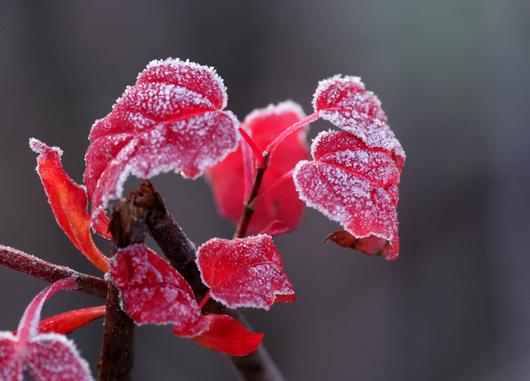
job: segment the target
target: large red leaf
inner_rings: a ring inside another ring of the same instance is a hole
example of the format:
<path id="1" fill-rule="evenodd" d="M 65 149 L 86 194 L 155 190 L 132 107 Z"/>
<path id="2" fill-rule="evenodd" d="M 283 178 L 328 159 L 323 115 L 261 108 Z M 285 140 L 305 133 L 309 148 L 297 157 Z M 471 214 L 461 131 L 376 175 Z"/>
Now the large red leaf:
<path id="1" fill-rule="evenodd" d="M 393 153 L 400 168 L 402 168 L 405 155 L 403 148 L 388 125 L 387 117 L 381 106 L 381 102 L 373 92 L 367 91 L 359 77 L 345 76 L 336 75 L 319 83 L 313 98 L 313 107 L 320 117 L 329 121 L 336 126 L 352 133 L 359 138 L 369 147 L 375 147 L 382 148 Z"/>
<path id="2" fill-rule="evenodd" d="M 93 380 L 87 362 L 82 359 L 73 342 L 62 335 L 40 333 L 37 328 L 42 308 L 45 301 L 58 291 L 75 288 L 75 279 L 67 278 L 53 284 L 37 295 L 27 308 L 20 322 L 16 336 L 9 332 L 0 332 L 0 379 L 8 381 L 21 381 L 30 379 L 37 381 L 88 381 Z"/>
<path id="3" fill-rule="evenodd" d="M 173 171 L 182 173 L 185 177 L 196 178 L 201 175 L 205 167 L 214 165 L 237 147 L 239 136 L 237 131 L 238 121 L 231 112 L 223 110 L 226 105 L 226 91 L 222 80 L 212 68 L 176 59 L 168 59 L 161 61 L 153 61 L 139 74 L 136 84 L 126 89 L 122 97 L 118 99 L 110 114 L 94 123 L 89 137 L 90 144 L 85 156 L 86 164 L 84 179 L 92 204 L 92 214 L 93 220 L 108 204 L 109 200 L 120 196 L 124 182 L 130 174 L 143 178 L 149 178 L 163 172 Z"/>
<path id="4" fill-rule="evenodd" d="M 264 333 L 254 333 L 249 331 L 236 319 L 227 315 L 219 315 L 213 314 L 204 316 L 203 319 L 208 320 L 208 329 L 204 332 L 197 336 L 193 337 L 193 341 L 202 346 L 212 350 L 225 353 L 234 356 L 245 356 L 257 350 L 263 338 Z"/>
<path id="5" fill-rule="evenodd" d="M 262 196 L 259 196 L 254 205 L 255 212 L 248 228 L 250 234 L 260 233 L 277 234 L 293 230 L 298 226 L 303 210 L 303 205 L 297 196 L 292 180 L 289 175 L 281 182 L 282 177 L 294 168 L 297 162 L 309 158 L 308 148 L 305 139 L 305 130 L 301 129 L 284 140 L 277 148 L 269 163 L 268 168 L 265 173 L 261 187 Z M 211 184 L 215 200 L 221 214 L 234 222 L 238 221 L 243 211 L 245 199 L 243 148 L 246 142 L 240 141 L 238 149 L 206 172 Z M 262 109 L 255 110 L 246 117 L 242 127 L 262 151 L 271 141 L 289 126 L 304 118 L 304 113 L 299 105 L 291 101 L 287 101 L 276 105 L 271 105 Z M 270 191 L 266 191 L 271 185 L 275 185 Z"/>
<path id="6" fill-rule="evenodd" d="M 328 217 L 344 226 L 345 232 L 336 232 L 328 238 L 341 245 L 358 249 L 370 255 L 382 253 L 388 260 L 397 258 L 399 251 L 397 205 L 399 194 L 400 169 L 394 160 L 392 152 L 381 148 L 369 147 L 360 139 L 350 133 L 342 131 L 322 132 L 315 138 L 311 148 L 314 161 L 301 161 L 297 166 L 293 175 L 296 186 L 301 198 L 307 205 L 320 211 Z"/>
<path id="7" fill-rule="evenodd" d="M 57 147 L 50 147 L 36 139 L 30 139 L 30 146 L 34 152 L 39 153 L 36 170 L 39 175 L 52 210 L 59 225 L 77 249 L 82 253 L 97 267 L 105 273 L 108 269 L 108 259 L 95 245 L 90 234 L 90 219 L 87 210 L 87 197 L 85 188 L 77 184 L 65 173 L 61 162 L 62 150 Z"/>
<path id="8" fill-rule="evenodd" d="M 270 235 L 258 235 L 240 239 L 230 240 L 215 238 L 203 244 L 197 251 L 197 262 L 204 282 L 210 289 L 211 296 L 216 300 L 231 308 L 246 307 L 263 308 L 268 310 L 273 303 L 278 302 L 291 303 L 295 301 L 294 291 L 284 271 L 280 256 Z"/>
<path id="9" fill-rule="evenodd" d="M 196 335 L 206 329 L 205 324 L 201 319 L 201 312 L 190 286 L 181 275 L 158 255 L 146 246 L 142 244 L 135 244 L 119 250 L 111 259 L 110 270 L 110 278 L 114 285 L 119 289 L 122 307 L 127 314 L 139 325 L 145 324 L 174 325 L 179 331 L 186 332 L 190 336 Z"/>

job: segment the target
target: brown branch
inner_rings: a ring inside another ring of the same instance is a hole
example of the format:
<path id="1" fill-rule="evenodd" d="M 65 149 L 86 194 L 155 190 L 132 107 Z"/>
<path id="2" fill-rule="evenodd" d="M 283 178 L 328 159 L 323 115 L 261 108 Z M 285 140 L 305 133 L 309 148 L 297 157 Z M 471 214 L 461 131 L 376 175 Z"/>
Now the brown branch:
<path id="1" fill-rule="evenodd" d="M 208 289 L 203 283 L 197 266 L 195 262 L 196 258 L 196 248 L 170 214 L 168 213 L 162 198 L 149 181 L 145 181 L 140 184 L 137 191 L 130 195 L 131 201 L 136 209 L 139 216 L 143 216 L 150 234 L 156 242 L 172 266 L 183 276 L 193 289 L 196 296 L 199 301 L 205 295 Z"/>
<path id="2" fill-rule="evenodd" d="M 101 297 L 106 297 L 107 291 L 107 282 L 100 278 L 82 273 L 76 271 L 67 267 L 51 263 L 34 256 L 10 247 L 0 245 L 0 265 L 28 275 L 52 283 L 64 278 L 75 277 L 77 285 L 76 289 L 90 295 Z"/>
<path id="3" fill-rule="evenodd" d="M 197 300 L 201 300 L 208 289 L 202 282 L 195 260 L 196 256 L 195 246 L 188 238 L 165 207 L 163 200 L 150 182 L 144 181 L 140 186 L 134 199 L 136 208 L 145 209 L 146 222 L 150 233 L 172 265 L 180 272 L 192 287 Z M 277 367 L 270 357 L 265 348 L 262 344 L 257 351 L 249 355 L 240 357 L 230 356 L 232 362 L 242 379 L 248 381 L 283 381 L 284 379 Z M 241 314 L 222 305 L 210 299 L 202 311 L 206 313 L 216 313 L 233 315 L 250 329 L 249 325 Z M 254 188 L 258 191 L 260 180 L 255 182 Z M 252 202 L 253 198 L 248 199 Z"/>
<path id="4" fill-rule="evenodd" d="M 106 308 L 103 342 L 99 366 L 100 370 L 99 381 L 128 381 L 132 379 L 132 371 L 134 360 L 134 347 L 135 325 L 132 319 L 121 310 L 119 300 L 119 293 L 116 287 L 109 281 Z M 131 192 L 125 200 L 120 200 L 114 207 L 110 227 L 112 238 L 112 251 L 113 255 L 119 249 L 135 243 L 141 243 L 145 240 L 146 228 L 142 211 L 134 207 L 133 201 L 135 194 Z"/>
<path id="5" fill-rule="evenodd" d="M 248 227 L 255 210 L 252 204 L 256 197 L 258 196 L 265 172 L 268 167 L 269 155 L 266 151 L 263 155 L 263 160 L 260 166 L 257 168 L 256 173 L 251 191 L 245 203 L 243 213 L 240 219 L 235 232 L 234 238 L 240 238 L 245 237 Z"/>

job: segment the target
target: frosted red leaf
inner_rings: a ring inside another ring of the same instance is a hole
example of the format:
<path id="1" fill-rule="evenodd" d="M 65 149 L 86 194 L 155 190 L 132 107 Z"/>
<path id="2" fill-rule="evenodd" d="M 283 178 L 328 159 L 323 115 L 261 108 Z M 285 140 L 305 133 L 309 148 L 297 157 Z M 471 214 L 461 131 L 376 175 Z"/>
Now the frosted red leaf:
<path id="1" fill-rule="evenodd" d="M 262 233 L 273 234 L 279 234 L 293 230 L 298 226 L 303 210 L 303 203 L 299 200 L 290 175 L 282 180 L 282 176 L 292 170 L 298 161 L 310 158 L 305 138 L 306 133 L 305 129 L 301 129 L 288 137 L 278 146 L 270 160 L 262 182 L 261 189 L 262 196 L 258 197 L 255 203 L 255 212 L 248 228 L 250 234 Z M 221 162 L 206 171 L 210 182 L 218 209 L 222 215 L 234 222 L 238 221 L 242 213 L 246 196 L 245 192 L 244 161 L 243 152 L 245 141 L 241 140 L 238 149 L 229 155 Z M 288 101 L 255 110 L 247 116 L 242 124 L 243 128 L 262 151 L 285 129 L 305 116 L 301 107 L 292 101 Z M 274 188 L 267 190 L 273 184 Z"/>
<path id="2" fill-rule="evenodd" d="M 405 158 L 405 152 L 388 125 L 387 117 L 381 106 L 381 102 L 373 92 L 366 90 L 364 84 L 359 77 L 337 75 L 328 79 L 320 81 L 313 97 L 313 107 L 320 117 L 340 128 L 352 133 L 359 138 L 369 147 L 378 147 L 392 152 L 397 156 L 399 161 L 403 162 Z"/>
<path id="3" fill-rule="evenodd" d="M 201 175 L 205 168 L 215 164 L 236 148 L 239 139 L 237 118 L 229 111 L 223 111 L 227 101 L 226 90 L 222 80 L 213 68 L 175 59 L 168 59 L 161 61 L 152 61 L 138 77 L 136 84 L 127 88 L 106 117 L 95 122 L 89 135 L 90 144 L 85 156 L 86 164 L 84 179 L 92 205 L 93 220 L 109 201 L 121 195 L 124 182 L 130 174 L 140 178 L 149 178 L 163 172 L 175 171 L 189 178 L 196 178 Z"/>
<path id="4" fill-rule="evenodd" d="M 385 149 L 368 147 L 363 141 L 352 134 L 344 131 L 320 132 L 313 142 L 311 149 L 314 160 L 300 162 L 292 175 L 301 199 L 309 206 L 318 210 L 332 220 L 342 224 L 345 231 L 332 233 L 328 239 L 342 246 L 354 248 L 370 255 L 379 254 L 390 260 L 397 258 L 399 251 L 397 205 L 399 192 L 397 187 L 400 180 L 400 169 L 391 152 Z"/>
<path id="5" fill-rule="evenodd" d="M 221 315 L 213 314 L 202 317 L 208 322 L 208 329 L 204 332 L 197 336 L 193 337 L 193 341 L 202 346 L 218 352 L 222 352 L 232 356 L 245 356 L 257 350 L 263 338 L 264 333 L 255 333 L 247 330 L 239 321 L 232 317 L 227 315 Z"/>
<path id="6" fill-rule="evenodd" d="M 186 333 L 190 336 L 197 334 L 205 329 L 204 324 L 200 321 L 201 313 L 191 288 L 184 278 L 172 267 L 153 251 L 143 244 L 135 244 L 119 250 L 111 259 L 109 275 L 112 282 L 119 290 L 123 310 L 138 324 L 175 325 L 176 329 Z"/>
<path id="7" fill-rule="evenodd" d="M 277 302 L 292 303 L 296 300 L 293 288 L 284 271 L 280 255 L 269 235 L 258 235 L 245 238 L 230 240 L 215 238 L 201 245 L 197 252 L 197 262 L 203 281 L 210 289 L 211 297 L 230 308 L 247 307 L 262 308 L 268 310 L 272 304 Z"/>
<path id="8" fill-rule="evenodd" d="M 87 363 L 80 355 L 73 342 L 61 334 L 54 334 L 40 333 L 37 328 L 44 302 L 58 291 L 71 289 L 75 288 L 75 279 L 67 278 L 53 284 L 37 295 L 27 308 L 20 322 L 16 336 L 10 332 L 0 332 L 0 380 L 13 381 L 22 381 L 26 380 L 39 381 L 88 381 L 93 380 Z"/>
<path id="9" fill-rule="evenodd" d="M 85 188 L 77 184 L 65 173 L 61 163 L 62 151 L 59 147 L 50 147 L 33 137 L 30 141 L 30 148 L 38 154 L 36 170 L 40 178 L 52 210 L 59 225 L 77 249 L 82 253 L 99 269 L 105 273 L 108 269 L 108 259 L 94 244 L 90 230 L 90 218 L 87 211 L 87 197 Z"/>
<path id="10" fill-rule="evenodd" d="M 105 316 L 106 309 L 105 305 L 73 310 L 50 317 L 40 322 L 38 330 L 41 333 L 51 333 L 68 334 L 75 331 L 96 320 Z"/>

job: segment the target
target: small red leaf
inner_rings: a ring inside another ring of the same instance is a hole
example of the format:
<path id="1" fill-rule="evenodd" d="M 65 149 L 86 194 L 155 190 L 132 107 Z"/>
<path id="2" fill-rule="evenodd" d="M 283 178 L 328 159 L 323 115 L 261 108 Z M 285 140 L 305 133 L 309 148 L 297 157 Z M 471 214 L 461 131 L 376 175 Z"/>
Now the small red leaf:
<path id="1" fill-rule="evenodd" d="M 359 138 L 369 147 L 378 147 L 394 153 L 399 161 L 403 162 L 405 158 L 404 150 L 388 126 L 387 117 L 381 106 L 381 103 L 375 94 L 367 90 L 359 77 L 345 76 L 336 75 L 319 83 L 313 99 L 313 107 L 320 117 L 345 130 L 352 133 Z M 402 169 L 404 163 L 398 164 Z"/>
<path id="2" fill-rule="evenodd" d="M 181 172 L 185 177 L 198 178 L 206 167 L 215 164 L 236 148 L 239 137 L 237 120 L 231 112 L 222 110 L 226 105 L 226 91 L 222 80 L 212 68 L 176 59 L 168 59 L 163 61 L 152 61 L 138 77 L 136 84 L 128 88 L 114 106 L 110 114 L 94 123 L 90 136 L 90 145 L 85 156 L 86 164 L 84 179 L 92 204 L 92 214 L 93 220 L 108 204 L 109 200 L 121 196 L 124 182 L 130 174 L 140 178 L 149 178 L 163 172 Z"/>
<path id="3" fill-rule="evenodd" d="M 103 305 L 101 306 L 93 307 L 74 310 L 52 316 L 40 322 L 38 329 L 39 333 L 51 333 L 68 334 L 77 330 L 94 321 L 105 316 L 106 307 Z"/>
<path id="4" fill-rule="evenodd" d="M 191 335 L 196 334 L 204 329 L 200 322 L 201 312 L 195 299 L 192 289 L 183 277 L 157 254 L 146 246 L 142 244 L 135 244 L 119 250 L 111 259 L 109 275 L 113 283 L 119 290 L 123 309 L 139 325 L 143 324 L 174 325 L 177 329 L 187 332 Z"/>
<path id="5" fill-rule="evenodd" d="M 43 305 L 53 294 L 61 290 L 67 290 L 75 288 L 75 279 L 67 278 L 54 283 L 38 294 L 27 308 L 20 322 L 16 336 L 9 332 L 0 332 L 0 380 L 13 381 L 22 381 L 27 378 L 38 381 L 88 381 L 93 380 L 86 361 L 82 359 L 73 342 L 61 334 L 43 334 L 36 331 Z"/>
<path id="6" fill-rule="evenodd" d="M 397 258 L 399 250 L 397 213 L 398 185 L 400 178 L 400 170 L 393 158 L 392 153 L 384 149 L 368 147 L 364 142 L 347 131 L 321 132 L 315 139 L 311 148 L 314 161 L 303 161 L 298 164 L 293 175 L 296 186 L 301 198 L 307 205 L 320 211 L 332 220 L 342 224 L 351 237 L 338 232 L 328 238 L 342 246 L 354 248 L 371 255 L 381 252 L 389 260 Z"/>
<path id="7" fill-rule="evenodd" d="M 292 286 L 283 270 L 283 265 L 279 254 L 270 236 L 266 235 L 258 235 L 241 239 L 230 240 L 215 238 L 203 244 L 197 251 L 197 261 L 204 283 L 209 287 L 212 298 L 231 308 L 246 307 L 263 308 L 268 310 L 274 302 L 286 302 L 291 303 L 295 301 L 295 295 Z"/>
<path id="8" fill-rule="evenodd" d="M 59 225 L 77 249 L 83 253 L 97 268 L 104 272 L 108 271 L 108 259 L 95 245 L 90 234 L 90 220 L 87 210 L 87 198 L 85 188 L 74 182 L 64 171 L 61 162 L 62 151 L 56 147 L 50 147 L 36 139 L 30 139 L 30 146 L 34 152 L 39 153 L 36 170 L 39 175 L 52 210 Z"/>
<path id="9" fill-rule="evenodd" d="M 250 234 L 260 233 L 279 234 L 293 230 L 298 226 L 303 210 L 303 205 L 298 198 L 291 177 L 285 177 L 284 181 L 278 182 L 284 175 L 293 169 L 298 161 L 310 158 L 305 140 L 305 130 L 301 129 L 287 138 L 280 144 L 271 158 L 261 186 L 262 195 L 258 197 L 254 205 L 255 211 L 248 229 Z M 237 223 L 242 213 L 246 196 L 245 191 L 244 163 L 242 151 L 245 141 L 241 141 L 237 151 L 231 154 L 222 162 L 206 171 L 211 184 L 216 203 L 221 214 L 232 221 Z M 262 151 L 279 134 L 292 124 L 304 118 L 304 114 L 300 106 L 288 100 L 277 105 L 271 105 L 266 108 L 256 110 L 249 114 L 241 126 Z M 274 228 L 267 228 L 274 223 Z M 267 191 L 273 184 L 274 188 Z"/>
<path id="10" fill-rule="evenodd" d="M 213 314 L 204 316 L 204 319 L 208 321 L 208 329 L 200 335 L 194 337 L 193 339 L 197 344 L 215 351 L 222 352 L 232 356 L 245 356 L 257 350 L 263 338 L 264 333 L 254 333 L 249 331 L 237 320 L 227 315 L 217 315 Z"/>

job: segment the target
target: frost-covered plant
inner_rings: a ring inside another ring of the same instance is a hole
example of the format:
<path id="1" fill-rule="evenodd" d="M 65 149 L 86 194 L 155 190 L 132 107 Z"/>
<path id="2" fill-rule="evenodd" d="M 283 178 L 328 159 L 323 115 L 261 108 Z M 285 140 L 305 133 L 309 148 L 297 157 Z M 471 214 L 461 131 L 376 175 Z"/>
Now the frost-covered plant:
<path id="1" fill-rule="evenodd" d="M 394 260 L 399 254 L 397 206 L 399 195 L 398 187 L 406 155 L 388 125 L 386 116 L 377 97 L 366 89 L 358 77 L 336 76 L 320 82 L 313 97 L 313 113 L 307 117 L 300 106 L 290 100 L 253 111 L 240 123 L 233 113 L 226 111 L 227 93 L 222 80 L 214 69 L 178 59 L 151 62 L 139 75 L 135 84 L 127 88 L 107 116 L 95 122 L 90 133 L 83 184 L 79 185 L 64 172 L 61 162 L 62 151 L 32 138 L 29 145 L 38 154 L 37 170 L 57 222 L 78 250 L 105 274 L 104 278 L 92 277 L 45 261 L 5 246 L 0 246 L 0 264 L 52 282 L 28 307 L 17 331 L 0 333 L 0 380 L 92 380 L 88 366 L 66 335 L 98 318 L 105 318 L 103 347 L 99 367 L 101 380 L 129 379 L 132 365 L 134 324 L 169 325 L 176 336 L 190 338 L 200 345 L 229 355 L 245 380 L 282 380 L 281 376 L 261 345 L 263 334 L 252 332 L 237 309 L 244 307 L 268 309 L 275 303 L 294 303 L 295 295 L 272 237 L 298 228 L 305 203 L 342 225 L 342 230 L 331 233 L 328 239 L 342 246 Z M 237 224 L 233 239 L 213 238 L 196 249 L 166 210 L 162 198 L 147 180 L 122 200 L 124 183 L 130 174 L 144 180 L 170 170 L 192 180 L 206 174 L 220 213 Z M 106 305 L 70 311 L 39 322 L 42 305 L 52 294 L 62 289 L 82 291 L 106 298 Z M 308 125 L 321 117 L 340 129 L 320 132 L 308 150 L 306 136 Z M 91 230 L 113 242 L 110 256 L 104 255 L 93 241 Z M 168 262 L 144 243 L 145 233 L 152 234 Z M 112 218 L 106 213 L 112 199 L 120 199 L 111 207 Z"/>

